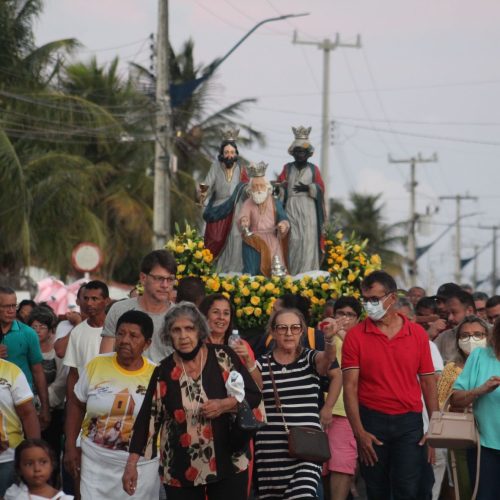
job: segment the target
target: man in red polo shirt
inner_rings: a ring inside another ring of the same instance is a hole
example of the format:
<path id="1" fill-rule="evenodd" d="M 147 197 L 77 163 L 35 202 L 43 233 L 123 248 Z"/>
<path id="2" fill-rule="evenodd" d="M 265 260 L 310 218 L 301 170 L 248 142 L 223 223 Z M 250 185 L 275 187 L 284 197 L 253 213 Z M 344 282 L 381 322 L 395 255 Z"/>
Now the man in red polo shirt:
<path id="1" fill-rule="evenodd" d="M 361 285 L 362 301 L 368 317 L 349 331 L 343 344 L 342 357 L 344 400 L 347 415 L 357 441 L 361 465 L 361 473 L 366 483 L 369 500 L 418 500 L 418 492 L 425 459 L 425 438 L 423 431 L 421 393 L 424 398 L 429 415 L 438 408 L 437 390 L 427 334 L 424 329 L 396 312 L 394 306 L 397 301 L 397 288 L 395 280 L 385 271 L 375 271 L 366 278 Z"/>

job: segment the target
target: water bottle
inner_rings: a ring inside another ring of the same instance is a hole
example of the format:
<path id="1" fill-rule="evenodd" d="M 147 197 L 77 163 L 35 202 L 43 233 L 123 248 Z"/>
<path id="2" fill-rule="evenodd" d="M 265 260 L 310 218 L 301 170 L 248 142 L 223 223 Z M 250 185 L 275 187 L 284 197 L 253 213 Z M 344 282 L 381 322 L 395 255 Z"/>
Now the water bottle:
<path id="1" fill-rule="evenodd" d="M 228 339 L 228 343 L 229 347 L 233 348 L 236 344 L 239 344 L 242 340 L 238 330 L 237 329 L 233 329 L 231 334 Z"/>

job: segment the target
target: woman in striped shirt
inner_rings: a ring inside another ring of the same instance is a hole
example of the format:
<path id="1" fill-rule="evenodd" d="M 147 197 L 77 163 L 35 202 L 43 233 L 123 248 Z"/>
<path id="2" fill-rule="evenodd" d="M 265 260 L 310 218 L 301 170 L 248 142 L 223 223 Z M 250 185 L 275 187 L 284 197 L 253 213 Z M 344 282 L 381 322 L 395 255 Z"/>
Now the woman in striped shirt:
<path id="1" fill-rule="evenodd" d="M 290 457 L 288 450 L 288 437 L 285 427 L 304 426 L 321 429 L 318 404 L 319 376 L 325 374 L 336 357 L 334 338 L 337 327 L 335 319 L 327 319 L 322 325 L 325 342 L 325 351 L 321 352 L 301 347 L 300 339 L 307 327 L 301 313 L 294 309 L 281 309 L 273 314 L 270 320 L 269 329 L 275 341 L 275 347 L 270 355 L 263 355 L 257 362 L 263 381 L 263 395 L 268 425 L 256 434 L 255 445 L 256 486 L 259 500 L 315 498 L 321 471 L 321 465 Z M 270 373 L 270 367 L 273 373 L 283 412 L 276 408 L 274 393 Z"/>

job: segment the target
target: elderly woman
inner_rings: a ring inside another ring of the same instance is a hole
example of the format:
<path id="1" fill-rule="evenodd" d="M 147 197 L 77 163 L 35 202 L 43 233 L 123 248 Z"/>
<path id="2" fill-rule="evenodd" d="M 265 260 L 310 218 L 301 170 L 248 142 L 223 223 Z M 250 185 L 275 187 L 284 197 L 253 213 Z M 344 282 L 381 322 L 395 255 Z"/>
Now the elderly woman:
<path id="1" fill-rule="evenodd" d="M 66 424 L 66 444 L 65 465 L 75 478 L 80 478 L 80 490 L 82 500 L 106 499 L 123 499 L 121 477 L 127 460 L 131 432 L 155 367 L 153 363 L 143 356 L 143 352 L 150 346 L 153 333 L 153 323 L 151 317 L 140 311 L 132 310 L 124 313 L 117 321 L 116 332 L 115 352 L 100 355 L 89 362 L 81 373 L 80 377 L 68 402 Z M 145 500 L 158 497 L 160 487 L 158 473 L 158 457 L 150 460 L 142 460 L 137 464 L 138 474 L 137 492 L 131 498 Z M 77 447 L 77 438 L 81 431 L 81 449 Z"/>
<path id="2" fill-rule="evenodd" d="M 464 408 L 472 404 L 479 431 L 481 448 L 481 458 L 479 476 L 478 500 L 497 499 L 500 488 L 500 427 L 499 423 L 500 403 L 500 321 L 496 320 L 492 332 L 484 347 L 477 345 L 483 338 L 480 331 L 469 336 L 469 341 L 477 346 L 468 357 L 463 370 L 458 377 L 453 387 L 454 392 L 451 399 L 453 407 Z M 475 457 L 470 457 L 469 464 L 471 471 L 471 477 L 475 477 Z"/>
<path id="3" fill-rule="evenodd" d="M 160 363 L 152 378 L 142 407 L 134 428 L 129 457 L 123 478 L 123 487 L 128 494 L 133 493 L 137 479 L 136 463 L 141 455 L 161 456 L 160 472 L 169 500 L 210 499 L 234 498 L 246 499 L 248 456 L 246 444 L 241 450 L 231 439 L 232 412 L 236 410 L 237 402 L 234 397 L 228 397 L 225 383 L 231 371 L 235 370 L 241 374 L 244 382 L 245 398 L 253 409 L 261 400 L 260 391 L 237 355 L 228 346 L 204 343 L 210 332 L 205 318 L 191 302 L 181 302 L 170 309 L 165 318 L 163 342 L 171 342 L 174 352 Z M 157 450 L 159 436 L 161 450 Z"/>
<path id="4" fill-rule="evenodd" d="M 319 382 L 320 375 L 325 375 L 336 358 L 334 335 L 337 329 L 336 319 L 327 319 L 322 323 L 326 350 L 322 352 L 301 347 L 301 337 L 307 329 L 304 318 L 298 310 L 285 308 L 275 312 L 270 319 L 269 328 L 275 342 L 275 346 L 271 354 L 260 357 L 257 362 L 263 381 L 263 394 L 268 426 L 257 433 L 255 440 L 255 463 L 258 497 L 275 499 L 290 498 L 315 498 L 321 471 L 321 465 L 291 457 L 288 452 L 285 422 L 288 427 L 303 426 L 321 429 L 318 404 Z M 283 411 L 283 415 L 276 407 L 270 370 L 272 370 Z"/>

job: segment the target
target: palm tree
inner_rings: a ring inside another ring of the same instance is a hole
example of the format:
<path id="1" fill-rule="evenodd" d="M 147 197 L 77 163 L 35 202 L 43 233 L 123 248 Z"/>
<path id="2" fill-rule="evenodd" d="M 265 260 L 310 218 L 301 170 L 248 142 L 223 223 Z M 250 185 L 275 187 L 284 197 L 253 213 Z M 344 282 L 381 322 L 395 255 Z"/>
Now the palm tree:
<path id="1" fill-rule="evenodd" d="M 391 224 L 386 224 L 383 213 L 385 206 L 381 201 L 382 194 L 365 194 L 353 192 L 349 195 L 350 207 L 345 207 L 341 202 L 335 201 L 331 206 L 331 230 L 335 231 L 341 229 L 347 232 L 352 232 L 362 240 L 368 239 L 367 249 L 368 253 L 376 253 L 380 255 L 384 269 L 393 274 L 400 276 L 403 272 L 404 257 L 394 248 L 405 243 L 406 239 L 403 233 L 406 222 Z"/>
<path id="2" fill-rule="evenodd" d="M 35 46 L 32 26 L 35 19 L 41 14 L 43 5 L 42 0 L 10 0 L 0 2 L 0 88 L 38 88 L 46 86 L 57 73 L 65 52 L 70 52 L 80 44 L 74 39 L 67 39 L 54 41 L 39 47 Z"/>
<path id="3" fill-rule="evenodd" d="M 11 1 L 0 3 L 0 173 L 0 233 L 3 237 L 0 252 L 0 274 L 16 274 L 25 266 L 35 264 L 63 277 L 69 272 L 69 257 L 74 244 L 86 240 L 99 244 L 107 257 L 102 273 L 104 277 L 135 282 L 139 259 L 150 249 L 152 234 L 153 181 L 152 177 L 154 117 L 156 110 L 147 95 L 136 90 L 137 78 L 120 78 L 117 72 L 118 58 L 107 67 L 99 65 L 94 58 L 88 63 L 64 64 L 62 53 L 77 45 L 74 40 L 63 40 L 38 48 L 33 44 L 32 21 L 41 12 L 42 0 Z M 172 185 L 172 205 L 184 208 L 174 212 L 174 222 L 196 222 L 200 212 L 194 203 L 194 183 L 210 165 L 210 158 L 219 143 L 218 128 L 230 122 L 234 124 L 243 106 L 254 100 L 240 101 L 212 115 L 205 112 L 211 83 L 207 78 L 190 97 L 174 110 L 175 146 L 179 162 L 179 171 Z M 172 74 L 178 83 L 206 74 L 210 67 L 195 66 L 193 62 L 193 43 L 188 41 L 177 58 L 172 58 Z M 250 128 L 240 124 L 252 140 L 263 140 L 262 135 Z M 154 75 L 148 77 L 154 83 Z"/>
<path id="4" fill-rule="evenodd" d="M 150 135 L 152 116 L 154 111 L 148 98 L 137 91 L 129 78 L 121 78 L 117 71 L 119 62 L 117 57 L 107 67 L 100 65 L 94 57 L 88 64 L 80 62 L 66 67 L 61 78 L 60 88 L 64 93 L 82 98 L 108 113 L 113 119 L 115 126 L 98 128 L 93 132 L 96 140 L 88 142 L 83 155 L 93 163 L 103 176 L 103 182 L 97 198 L 93 204 L 93 210 L 106 229 L 106 240 L 103 248 L 107 257 L 105 265 L 102 270 L 105 277 L 131 282 L 136 280 L 138 261 L 150 249 L 152 237 L 152 220 L 153 180 L 149 173 L 153 158 L 153 148 Z M 97 139 L 103 134 L 106 139 L 106 147 L 100 147 Z"/>

